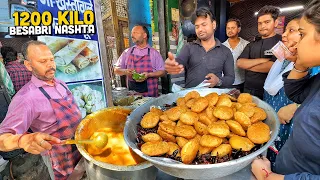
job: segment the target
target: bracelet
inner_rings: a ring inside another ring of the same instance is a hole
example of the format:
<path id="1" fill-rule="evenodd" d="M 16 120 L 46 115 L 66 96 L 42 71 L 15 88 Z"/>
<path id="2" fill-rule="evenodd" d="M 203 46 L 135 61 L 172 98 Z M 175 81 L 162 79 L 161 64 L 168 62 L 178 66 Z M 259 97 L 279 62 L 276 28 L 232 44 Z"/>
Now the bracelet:
<path id="1" fill-rule="evenodd" d="M 20 146 L 20 141 L 23 136 L 28 134 L 30 133 L 26 132 L 22 134 L 18 139 L 18 148 L 22 148 Z"/>
<path id="2" fill-rule="evenodd" d="M 296 69 L 295 65 L 294 63 L 293 70 L 299 73 L 303 73 L 308 72 L 310 68 L 307 68 L 307 69 L 303 71 Z"/>
<path id="3" fill-rule="evenodd" d="M 264 171 L 266 174 L 265 178 L 268 178 L 270 174 L 274 173 L 271 171 L 269 172 L 264 168 L 261 170 Z"/>

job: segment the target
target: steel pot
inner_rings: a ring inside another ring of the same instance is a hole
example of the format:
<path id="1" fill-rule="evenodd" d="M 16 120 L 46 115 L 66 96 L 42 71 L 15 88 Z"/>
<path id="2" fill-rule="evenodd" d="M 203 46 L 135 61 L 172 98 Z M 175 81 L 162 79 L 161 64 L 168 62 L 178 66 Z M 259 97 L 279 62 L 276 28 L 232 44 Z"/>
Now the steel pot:
<path id="1" fill-rule="evenodd" d="M 123 166 L 106 163 L 95 159 L 88 153 L 83 145 L 77 145 L 78 150 L 85 159 L 85 166 L 87 175 L 90 180 L 112 180 L 116 179 L 144 180 L 152 180 L 156 179 L 157 171 L 158 171 L 152 164 L 147 161 L 141 163 L 137 165 L 129 166 Z M 107 127 L 112 124 L 113 128 L 118 122 L 113 120 L 115 115 L 111 116 L 115 109 L 122 109 L 120 108 L 107 108 L 98 111 L 89 115 L 84 119 L 81 122 L 77 128 L 75 135 L 75 139 L 87 139 L 98 129 Z M 112 123 L 107 123 L 112 121 Z"/>
<path id="2" fill-rule="evenodd" d="M 156 99 L 151 100 L 134 110 L 129 116 L 125 126 L 124 133 L 124 137 L 126 142 L 132 149 L 135 152 L 143 158 L 154 164 L 157 168 L 170 175 L 186 179 L 211 179 L 223 177 L 234 173 L 244 168 L 250 164 L 258 155 L 264 153 L 273 142 L 276 138 L 278 133 L 279 127 L 279 123 L 278 118 L 273 108 L 263 101 L 257 98 L 258 97 L 253 97 L 253 100 L 257 105 L 265 110 L 267 114 L 267 118 L 264 122 L 269 125 L 271 132 L 271 139 L 262 147 L 258 150 L 244 157 L 234 160 L 222 163 L 205 165 L 187 165 L 182 163 L 178 164 L 164 161 L 160 159 L 151 157 L 144 154 L 140 151 L 136 145 L 136 126 L 141 120 L 144 113 L 148 112 L 152 105 L 158 106 L 162 106 L 165 104 L 170 104 L 176 101 L 177 98 L 184 96 L 190 91 L 195 90 L 199 92 L 202 97 L 212 92 L 216 92 L 219 94 L 228 92 L 229 90 L 218 89 L 208 88 L 201 88 L 199 89 L 190 89 L 162 96 Z"/>

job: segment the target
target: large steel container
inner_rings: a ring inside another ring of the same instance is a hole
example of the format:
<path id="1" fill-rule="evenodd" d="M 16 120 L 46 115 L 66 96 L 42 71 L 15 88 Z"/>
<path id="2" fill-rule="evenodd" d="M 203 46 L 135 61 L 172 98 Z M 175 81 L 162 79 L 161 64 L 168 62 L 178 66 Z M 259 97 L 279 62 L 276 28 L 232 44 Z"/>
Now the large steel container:
<path id="1" fill-rule="evenodd" d="M 146 161 L 137 165 L 129 166 L 125 166 L 115 165 L 96 160 L 88 153 L 83 145 L 77 145 L 78 150 L 85 159 L 85 166 L 87 175 L 90 180 L 110 180 L 119 179 L 128 180 L 126 179 L 135 180 L 152 180 L 156 179 L 157 171 L 158 171 L 150 162 Z M 88 116 L 83 120 L 81 122 L 77 128 L 75 135 L 75 139 L 89 139 L 92 134 L 96 131 L 101 128 L 106 128 L 110 126 L 114 127 L 115 125 L 124 126 L 123 120 L 122 123 L 114 119 L 115 115 L 114 113 L 116 108 L 106 108 L 98 111 Z M 119 114 L 118 117 L 122 115 Z"/>
<path id="2" fill-rule="evenodd" d="M 271 131 L 271 139 L 262 147 L 258 150 L 244 157 L 234 160 L 222 163 L 205 165 L 188 165 L 180 163 L 179 164 L 173 163 L 156 158 L 151 157 L 144 154 L 140 151 L 136 145 L 136 139 L 137 135 L 136 126 L 141 120 L 144 113 L 148 112 L 152 105 L 158 106 L 162 106 L 165 104 L 170 104 L 174 102 L 179 97 L 185 96 L 189 91 L 195 90 L 199 92 L 202 97 L 212 92 L 216 92 L 219 94 L 228 92 L 229 90 L 218 89 L 208 88 L 202 88 L 200 89 L 190 89 L 171 94 L 165 95 L 153 100 L 151 100 L 143 105 L 134 110 L 129 116 L 125 126 L 124 133 L 126 142 L 133 150 L 135 152 L 143 158 L 154 164 L 156 167 L 164 172 L 176 177 L 187 179 L 211 179 L 223 177 L 234 173 L 244 168 L 250 164 L 259 154 L 263 154 L 273 142 L 276 139 L 280 125 L 276 114 L 272 107 L 258 98 L 254 97 L 253 96 L 253 100 L 257 105 L 265 110 L 267 114 L 267 118 L 264 122 L 269 125 Z"/>

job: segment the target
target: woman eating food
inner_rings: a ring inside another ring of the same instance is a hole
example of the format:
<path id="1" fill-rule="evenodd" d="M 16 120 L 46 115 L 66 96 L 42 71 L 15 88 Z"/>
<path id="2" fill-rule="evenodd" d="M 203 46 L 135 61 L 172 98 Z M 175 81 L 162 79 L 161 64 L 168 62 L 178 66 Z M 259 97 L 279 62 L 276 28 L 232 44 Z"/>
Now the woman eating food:
<path id="1" fill-rule="evenodd" d="M 293 127 L 292 134 L 286 143 L 282 148 L 276 159 L 275 168 L 274 172 L 271 171 L 270 165 L 270 161 L 265 158 L 255 160 L 252 164 L 252 172 L 258 180 L 263 179 L 284 179 L 288 180 L 301 179 L 320 179 L 320 155 L 319 151 L 320 147 L 320 116 L 319 112 L 320 90 L 320 74 L 310 77 L 309 68 L 320 65 L 320 53 L 319 55 L 320 47 L 320 0 L 314 0 L 306 7 L 302 18 L 299 24 L 299 31 L 301 35 L 301 39 L 295 51 L 294 48 L 290 48 L 296 58 L 291 58 L 289 59 L 295 62 L 293 70 L 283 75 L 285 92 L 289 99 L 301 105 L 293 117 Z"/>

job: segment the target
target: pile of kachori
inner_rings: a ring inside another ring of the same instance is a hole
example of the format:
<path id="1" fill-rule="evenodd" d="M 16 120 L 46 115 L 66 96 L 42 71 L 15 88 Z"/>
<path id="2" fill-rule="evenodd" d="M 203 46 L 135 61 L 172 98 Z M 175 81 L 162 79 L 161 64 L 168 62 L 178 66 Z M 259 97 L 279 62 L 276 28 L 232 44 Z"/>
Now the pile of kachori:
<path id="1" fill-rule="evenodd" d="M 247 155 L 269 141 L 270 137 L 270 129 L 268 125 L 263 122 L 267 117 L 266 112 L 255 104 L 251 95 L 247 93 L 240 94 L 238 98 L 225 94 L 218 95 L 215 91 L 203 97 L 196 91 L 191 91 L 183 97 L 179 97 L 176 101 L 176 106 L 163 111 L 153 106 L 143 117 L 138 127 L 138 133 L 137 142 L 142 152 L 150 156 L 159 156 L 172 158 L 181 161 L 186 164 L 191 164 L 208 163 L 201 160 L 204 155 L 211 158 L 236 159 L 231 157 L 232 153 L 236 152 L 239 158 L 239 152 L 243 152 Z"/>

